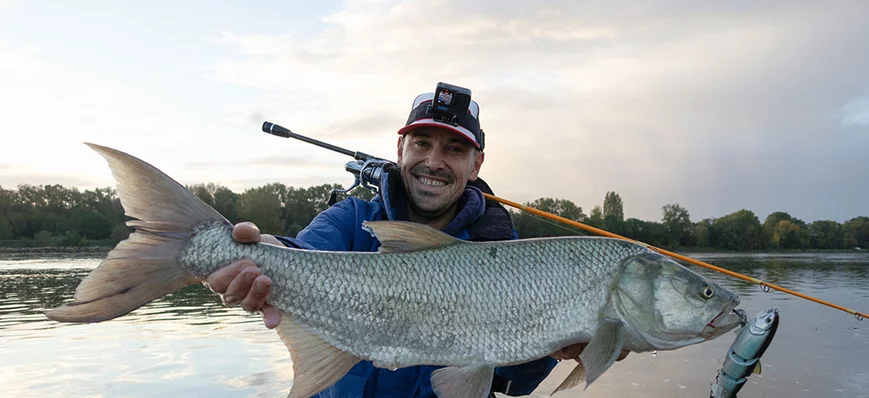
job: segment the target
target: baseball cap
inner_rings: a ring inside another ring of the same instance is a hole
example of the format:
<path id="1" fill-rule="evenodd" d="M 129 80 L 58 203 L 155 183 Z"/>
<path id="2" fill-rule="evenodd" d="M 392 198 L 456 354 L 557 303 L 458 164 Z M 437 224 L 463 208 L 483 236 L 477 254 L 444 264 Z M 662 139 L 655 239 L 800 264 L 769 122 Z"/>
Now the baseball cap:
<path id="1" fill-rule="evenodd" d="M 434 97 L 434 92 L 420 94 L 416 97 L 413 103 L 412 109 L 406 123 L 406 126 L 398 130 L 398 134 L 402 135 L 417 127 L 426 126 L 430 126 L 447 129 L 456 133 L 468 140 L 478 149 L 482 151 L 484 147 L 484 133 L 479 124 L 479 106 L 475 101 L 471 100 L 469 104 L 467 114 L 458 116 L 456 121 L 459 123 L 455 125 L 434 119 L 432 114 L 431 107 Z"/>

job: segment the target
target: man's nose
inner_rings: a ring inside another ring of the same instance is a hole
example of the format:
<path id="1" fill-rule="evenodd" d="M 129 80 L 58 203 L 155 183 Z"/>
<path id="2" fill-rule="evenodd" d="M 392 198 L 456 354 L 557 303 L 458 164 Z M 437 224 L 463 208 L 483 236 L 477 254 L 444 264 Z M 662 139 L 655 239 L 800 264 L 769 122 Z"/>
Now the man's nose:
<path id="1" fill-rule="evenodd" d="M 445 165 L 445 160 L 443 151 L 439 149 L 435 149 L 429 152 L 425 162 L 426 166 L 433 170 L 443 169 Z"/>

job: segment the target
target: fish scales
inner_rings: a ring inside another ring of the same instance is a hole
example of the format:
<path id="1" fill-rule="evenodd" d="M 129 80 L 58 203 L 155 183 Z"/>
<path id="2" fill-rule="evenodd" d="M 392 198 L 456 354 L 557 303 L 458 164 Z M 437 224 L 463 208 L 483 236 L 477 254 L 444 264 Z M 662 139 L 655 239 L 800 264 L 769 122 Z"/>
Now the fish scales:
<path id="1" fill-rule="evenodd" d="M 274 283 L 268 301 L 340 349 L 391 367 L 425 364 L 458 365 L 485 362 L 518 363 L 543 356 L 558 348 L 558 344 L 576 338 L 578 334 L 591 335 L 601 309 L 606 305 L 621 259 L 648 251 L 645 247 L 623 241 L 600 238 L 531 240 L 510 243 L 457 244 L 438 249 L 406 253 L 346 253 L 315 251 L 282 250 L 266 245 L 237 244 L 231 237 L 231 229 L 224 225 L 210 225 L 197 231 L 183 251 L 182 263 L 199 275 L 207 275 L 228 263 L 243 258 L 251 258 Z"/>

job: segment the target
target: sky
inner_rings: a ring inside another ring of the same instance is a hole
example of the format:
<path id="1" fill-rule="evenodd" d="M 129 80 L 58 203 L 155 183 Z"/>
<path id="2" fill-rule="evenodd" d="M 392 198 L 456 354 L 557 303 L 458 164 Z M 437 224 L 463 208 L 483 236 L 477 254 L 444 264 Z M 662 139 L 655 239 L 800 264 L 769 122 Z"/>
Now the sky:
<path id="1" fill-rule="evenodd" d="M 300 134 L 388 159 L 396 158 L 396 131 L 404 125 L 414 97 L 444 82 L 469 88 L 480 107 L 480 123 L 486 133 L 486 158 L 480 174 L 499 196 L 521 203 L 545 196 L 572 200 L 587 213 L 611 190 L 622 196 L 625 216 L 658 222 L 663 205 L 675 203 L 687 208 L 694 222 L 748 208 L 762 220 L 773 211 L 784 211 L 807 222 L 869 215 L 869 2 L 768 1 L 692 2 L 671 0 L 587 2 L 561 1 L 294 1 L 76 2 L 0 0 L 0 186 L 10 190 L 21 184 L 59 184 L 87 189 L 115 185 L 105 161 L 82 142 L 92 142 L 122 150 L 153 164 L 183 184 L 214 181 L 238 192 L 273 181 L 295 186 L 353 182 L 342 166 L 351 159 L 314 146 L 261 133 L 263 120 L 278 123 Z"/>

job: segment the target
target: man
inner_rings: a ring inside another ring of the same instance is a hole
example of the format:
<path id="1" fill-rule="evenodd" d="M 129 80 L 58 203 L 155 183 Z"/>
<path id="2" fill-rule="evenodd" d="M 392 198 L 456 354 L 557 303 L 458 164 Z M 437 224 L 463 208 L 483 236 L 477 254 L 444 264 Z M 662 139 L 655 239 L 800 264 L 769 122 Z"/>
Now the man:
<path id="1" fill-rule="evenodd" d="M 479 106 L 471 100 L 466 114 L 458 115 L 455 125 L 434 120 L 431 108 L 434 92 L 416 97 L 405 127 L 398 131 L 397 160 L 395 167 L 386 167 L 380 182 L 380 194 L 369 202 L 352 197 L 338 203 L 321 213 L 294 238 L 261 235 L 252 223 L 240 223 L 233 229 L 233 237 L 239 242 L 264 242 L 306 249 L 345 251 L 376 251 L 380 243 L 360 227 L 363 221 L 388 219 L 416 222 L 434 227 L 460 239 L 479 241 L 516 239 L 517 235 L 508 212 L 499 204 L 487 201 L 481 192 L 492 192 L 478 176 L 484 160 L 484 134 L 479 125 Z M 338 383 L 321 393 L 321 397 L 387 397 L 410 396 L 433 397 L 429 376 L 438 367 L 420 366 L 392 370 L 375 368 L 370 362 L 362 361 L 355 366 Z M 280 320 L 280 313 L 264 301 L 272 281 L 261 273 L 252 262 L 244 260 L 232 264 L 211 275 L 206 282 L 213 291 L 222 294 L 227 305 L 238 305 L 250 312 L 261 311 L 267 328 L 275 328 Z M 496 369 L 492 390 L 510 395 L 526 395 L 531 393 L 556 365 L 558 359 L 577 359 L 584 345 L 574 345 L 558 351 L 551 356 L 524 364 Z"/>

